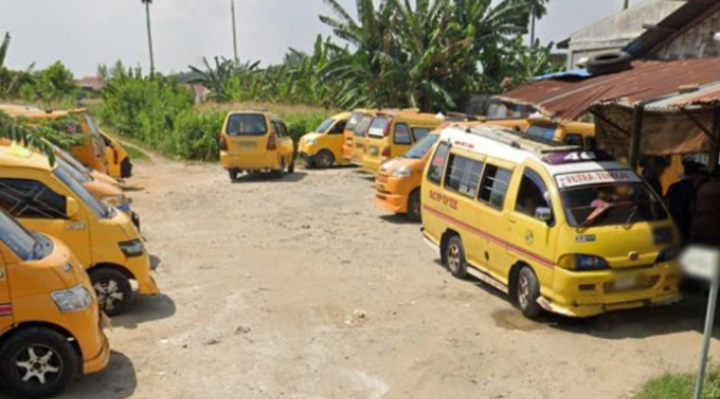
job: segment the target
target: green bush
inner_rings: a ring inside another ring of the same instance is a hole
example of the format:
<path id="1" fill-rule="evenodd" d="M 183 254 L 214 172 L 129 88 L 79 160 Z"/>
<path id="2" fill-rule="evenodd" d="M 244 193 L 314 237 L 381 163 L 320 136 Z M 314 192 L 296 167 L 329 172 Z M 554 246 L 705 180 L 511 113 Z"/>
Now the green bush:
<path id="1" fill-rule="evenodd" d="M 180 157 L 184 159 L 211 161 L 217 160 L 219 155 L 219 136 L 224 120 L 224 114 L 214 110 L 198 112 L 191 110 L 180 113 L 175 120 L 175 130 L 165 142 L 162 148 L 163 153 Z"/>

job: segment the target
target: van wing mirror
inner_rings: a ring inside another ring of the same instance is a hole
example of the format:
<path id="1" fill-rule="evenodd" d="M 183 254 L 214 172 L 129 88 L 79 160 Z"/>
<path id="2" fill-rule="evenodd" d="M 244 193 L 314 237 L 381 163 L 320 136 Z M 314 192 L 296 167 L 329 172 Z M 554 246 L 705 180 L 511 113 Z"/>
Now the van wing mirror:
<path id="1" fill-rule="evenodd" d="M 552 219 L 552 212 L 551 208 L 547 207 L 538 207 L 535 212 L 535 218 L 542 221 L 546 222 L 550 222 Z"/>
<path id="2" fill-rule="evenodd" d="M 71 197 L 67 197 L 66 200 L 66 216 L 70 219 L 74 219 L 78 216 L 80 212 L 80 208 L 78 203 L 75 199 Z"/>

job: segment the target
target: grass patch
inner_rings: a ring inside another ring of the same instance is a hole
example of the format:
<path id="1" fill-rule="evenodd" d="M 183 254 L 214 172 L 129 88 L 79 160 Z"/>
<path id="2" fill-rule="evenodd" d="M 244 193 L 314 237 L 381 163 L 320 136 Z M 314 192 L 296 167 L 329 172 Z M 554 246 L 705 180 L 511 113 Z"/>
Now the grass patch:
<path id="1" fill-rule="evenodd" d="M 633 399 L 689 399 L 693 397 L 695 386 L 696 373 L 669 373 L 669 372 L 647 382 Z M 720 364 L 709 365 L 704 386 L 703 399 L 720 399 Z"/>
<path id="2" fill-rule="evenodd" d="M 132 161 L 149 160 L 149 158 L 147 154 L 143 151 L 133 146 L 126 145 L 124 147 L 128 154 L 128 155 Z"/>

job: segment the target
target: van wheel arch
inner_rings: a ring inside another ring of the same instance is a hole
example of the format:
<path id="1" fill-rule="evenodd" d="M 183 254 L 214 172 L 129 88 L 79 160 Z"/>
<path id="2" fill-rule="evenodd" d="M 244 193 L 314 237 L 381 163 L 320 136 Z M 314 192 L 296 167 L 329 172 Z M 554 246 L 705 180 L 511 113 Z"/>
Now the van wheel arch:
<path id="1" fill-rule="evenodd" d="M 43 329 L 52 331 L 66 338 L 70 344 L 74 352 L 78 358 L 78 368 L 75 373 L 76 376 L 82 375 L 84 363 L 83 359 L 84 359 L 82 351 L 75 337 L 69 331 L 58 325 L 45 322 L 35 321 L 25 321 L 15 325 L 6 333 L 0 338 L 0 348 L 4 345 L 6 341 L 16 334 L 31 329 Z"/>
<path id="2" fill-rule="evenodd" d="M 447 245 L 451 237 L 456 236 L 460 237 L 460 234 L 452 229 L 447 229 L 441 237 L 440 247 L 441 257 L 441 262 L 443 266 L 447 265 L 446 251 Z"/>
<path id="3" fill-rule="evenodd" d="M 541 315 L 543 311 L 542 307 L 534 301 L 528 301 L 528 305 L 523 307 L 518 295 L 518 281 L 520 281 L 521 276 L 525 271 L 525 278 L 528 283 L 529 293 L 533 293 L 541 298 L 540 283 L 537 277 L 537 273 L 534 268 L 525 262 L 519 261 L 510 270 L 508 284 L 508 293 L 512 303 L 520 309 L 526 318 L 535 319 Z"/>
<path id="4" fill-rule="evenodd" d="M 101 264 L 88 270 L 91 282 L 96 292 L 101 309 L 110 317 L 121 315 L 132 302 L 133 298 L 133 293 L 129 280 L 137 280 L 128 269 L 118 265 L 110 264 Z M 111 288 L 109 283 L 107 286 L 100 284 L 105 292 L 101 292 L 95 287 L 99 279 L 115 279 L 116 276 L 117 283 Z M 126 281 L 120 281 L 120 276 L 126 279 Z M 119 299 L 115 294 L 123 294 Z M 117 300 L 117 306 L 114 304 Z"/>

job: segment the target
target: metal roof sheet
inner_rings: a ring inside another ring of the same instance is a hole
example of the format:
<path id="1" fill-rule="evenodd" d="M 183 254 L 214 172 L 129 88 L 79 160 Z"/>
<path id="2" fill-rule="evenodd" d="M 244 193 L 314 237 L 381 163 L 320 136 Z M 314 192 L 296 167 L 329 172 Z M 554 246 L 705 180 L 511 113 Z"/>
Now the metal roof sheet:
<path id="1" fill-rule="evenodd" d="M 630 70 L 614 74 L 597 76 L 585 79 L 573 77 L 550 79 L 529 83 L 509 92 L 497 96 L 500 100 L 530 105 L 547 114 L 566 120 L 575 119 L 594 105 L 612 103 L 618 103 L 629 106 L 641 103 L 655 102 L 679 95 L 683 87 L 695 85 L 701 87 L 716 83 L 720 84 L 720 58 L 671 61 L 634 61 Z M 707 104 L 720 101 L 720 91 L 701 91 L 704 95 L 693 99 L 692 104 Z"/>

